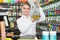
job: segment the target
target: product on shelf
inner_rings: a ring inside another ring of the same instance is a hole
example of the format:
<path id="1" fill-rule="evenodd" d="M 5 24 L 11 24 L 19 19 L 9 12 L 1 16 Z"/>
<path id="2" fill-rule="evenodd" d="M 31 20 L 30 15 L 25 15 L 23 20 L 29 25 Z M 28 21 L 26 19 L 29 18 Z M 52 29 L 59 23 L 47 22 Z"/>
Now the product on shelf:
<path id="1" fill-rule="evenodd" d="M 9 27 L 8 20 L 7 16 L 4 16 L 4 20 L 7 27 L 8 25 Z"/>
<path id="2" fill-rule="evenodd" d="M 44 2 L 45 6 L 46 5 L 50 3 L 47 1 Z"/>
<path id="3" fill-rule="evenodd" d="M 4 0 L 4 3 L 8 3 L 8 0 Z"/>
<path id="4" fill-rule="evenodd" d="M 60 24 L 58 27 L 58 31 L 60 31 Z"/>
<path id="5" fill-rule="evenodd" d="M 54 27 L 54 31 L 56 31 L 58 26 L 56 25 L 52 26 Z"/>
<path id="6" fill-rule="evenodd" d="M 29 0 L 20 0 L 20 2 L 27 2 Z"/>
<path id="7" fill-rule="evenodd" d="M 12 40 L 12 38 L 6 38 L 6 40 Z"/>
<path id="8" fill-rule="evenodd" d="M 12 22 L 10 22 L 10 28 L 14 28 L 14 23 Z"/>
<path id="9" fill-rule="evenodd" d="M 42 34 L 42 40 L 49 40 L 49 31 L 43 31 Z"/>
<path id="10" fill-rule="evenodd" d="M 51 24 L 47 25 L 49 26 L 49 31 L 52 31 L 52 25 Z"/>
<path id="11" fill-rule="evenodd" d="M 3 3 L 4 1 L 5 0 L 0 0 L 0 3 Z"/>
<path id="12" fill-rule="evenodd" d="M 15 0 L 15 3 L 18 3 L 19 0 Z"/>
<path id="13" fill-rule="evenodd" d="M 15 3 L 15 0 L 11 0 L 11 3 Z"/>
<path id="14" fill-rule="evenodd" d="M 0 3 L 14 3 L 23 2 L 27 2 L 29 0 L 0 0 Z"/>
<path id="15" fill-rule="evenodd" d="M 57 38 L 56 31 L 50 31 L 50 40 L 57 40 Z"/>
<path id="16" fill-rule="evenodd" d="M 57 11 L 55 9 L 54 12 L 55 16 L 57 13 Z"/>
<path id="17" fill-rule="evenodd" d="M 47 0 L 50 2 L 55 1 L 53 0 Z"/>
<path id="18" fill-rule="evenodd" d="M 51 16 L 55 15 L 59 15 L 60 14 L 60 10 L 56 10 L 52 11 L 49 11 L 45 12 L 45 15 L 53 15 Z"/>
<path id="19" fill-rule="evenodd" d="M 49 30 L 52 31 L 57 31 L 57 29 L 59 25 L 48 24 Z"/>

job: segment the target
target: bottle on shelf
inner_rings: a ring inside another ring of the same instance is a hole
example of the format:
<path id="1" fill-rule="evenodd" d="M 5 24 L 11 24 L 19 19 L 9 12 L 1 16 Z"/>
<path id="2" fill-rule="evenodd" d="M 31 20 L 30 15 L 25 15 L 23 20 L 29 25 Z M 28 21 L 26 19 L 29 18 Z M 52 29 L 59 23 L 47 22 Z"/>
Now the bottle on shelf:
<path id="1" fill-rule="evenodd" d="M 57 40 L 57 38 L 56 31 L 50 31 L 50 40 Z"/>
<path id="2" fill-rule="evenodd" d="M 10 28 L 14 28 L 14 23 L 12 22 L 10 22 Z"/>

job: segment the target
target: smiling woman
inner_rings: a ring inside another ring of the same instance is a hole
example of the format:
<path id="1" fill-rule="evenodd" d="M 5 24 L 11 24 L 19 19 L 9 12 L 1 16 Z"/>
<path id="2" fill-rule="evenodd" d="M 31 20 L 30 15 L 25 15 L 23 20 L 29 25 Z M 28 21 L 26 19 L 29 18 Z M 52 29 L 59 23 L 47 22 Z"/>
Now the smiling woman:
<path id="1" fill-rule="evenodd" d="M 40 19 L 35 19 L 30 16 L 29 14 L 31 7 L 29 3 L 23 3 L 22 8 L 22 13 L 23 15 L 18 19 L 17 20 L 17 25 L 21 33 L 20 35 L 20 39 L 34 39 L 36 36 L 35 37 L 36 33 L 36 23 L 39 22 L 44 21 L 45 20 L 45 16 L 43 12 L 42 8 L 39 8 L 40 16 L 42 16 L 38 18 Z"/>
<path id="2" fill-rule="evenodd" d="M 29 15 L 29 12 L 31 7 L 29 3 L 23 3 L 22 8 L 22 13 L 27 16 Z"/>

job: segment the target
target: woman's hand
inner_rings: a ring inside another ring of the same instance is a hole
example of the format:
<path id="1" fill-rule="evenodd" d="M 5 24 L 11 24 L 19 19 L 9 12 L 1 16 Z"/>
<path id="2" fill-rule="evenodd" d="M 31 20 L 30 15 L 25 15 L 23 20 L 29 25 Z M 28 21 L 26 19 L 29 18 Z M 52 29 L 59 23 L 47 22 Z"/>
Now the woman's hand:
<path id="1" fill-rule="evenodd" d="M 32 23 L 33 22 L 37 20 L 36 19 L 31 18 Z"/>
<path id="2" fill-rule="evenodd" d="M 32 17 L 31 21 L 34 22 L 35 21 L 39 19 L 33 19 Z"/>
<path id="3" fill-rule="evenodd" d="M 36 0 L 34 0 L 34 4 L 38 7 L 40 7 L 40 3 Z"/>

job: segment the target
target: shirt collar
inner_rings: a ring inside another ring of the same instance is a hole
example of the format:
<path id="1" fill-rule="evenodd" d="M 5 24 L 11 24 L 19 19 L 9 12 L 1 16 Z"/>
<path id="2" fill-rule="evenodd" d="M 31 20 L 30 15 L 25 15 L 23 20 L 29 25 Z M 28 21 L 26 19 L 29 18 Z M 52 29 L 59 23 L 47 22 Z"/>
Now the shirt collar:
<path id="1" fill-rule="evenodd" d="M 23 15 L 21 16 L 24 17 L 30 20 L 31 20 L 31 16 L 25 17 L 27 16 Z"/>

